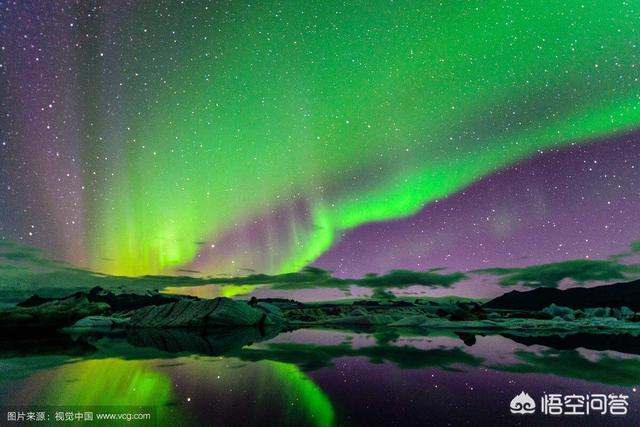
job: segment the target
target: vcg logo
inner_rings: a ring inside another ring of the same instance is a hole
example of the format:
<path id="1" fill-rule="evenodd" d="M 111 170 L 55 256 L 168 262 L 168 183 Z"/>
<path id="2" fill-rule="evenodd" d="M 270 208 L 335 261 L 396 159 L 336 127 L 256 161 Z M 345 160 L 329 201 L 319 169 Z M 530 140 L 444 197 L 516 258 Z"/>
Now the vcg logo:
<path id="1" fill-rule="evenodd" d="M 511 400 L 510 405 L 510 409 L 511 413 L 516 414 L 531 414 L 535 412 L 536 405 L 534 401 L 529 394 L 523 391 L 517 395 Z"/>

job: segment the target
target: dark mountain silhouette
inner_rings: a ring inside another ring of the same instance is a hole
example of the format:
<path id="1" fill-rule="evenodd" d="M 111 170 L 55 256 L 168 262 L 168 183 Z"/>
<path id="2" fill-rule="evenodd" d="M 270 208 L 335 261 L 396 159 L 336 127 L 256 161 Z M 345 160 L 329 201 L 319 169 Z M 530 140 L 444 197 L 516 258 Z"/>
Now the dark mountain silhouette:
<path id="1" fill-rule="evenodd" d="M 107 303 L 115 311 L 122 311 L 133 310 L 152 305 L 162 305 L 177 302 L 184 299 L 194 299 L 193 297 L 181 296 L 172 296 L 160 294 L 156 292 L 150 292 L 145 295 L 130 293 L 115 294 L 100 287 L 95 287 L 86 292 L 77 292 L 69 296 L 77 298 L 85 297 L 91 303 L 98 303 L 96 302 Z M 16 305 L 19 307 L 32 307 L 39 306 L 48 302 L 65 300 L 70 297 L 56 298 L 46 298 L 36 294 Z"/>
<path id="2" fill-rule="evenodd" d="M 620 307 L 625 306 L 634 311 L 640 311 L 640 280 L 629 282 L 606 285 L 588 288 L 578 287 L 562 290 L 551 288 L 539 288 L 529 291 L 511 291 L 484 304 L 482 308 L 495 309 L 528 310 L 540 310 L 552 304 L 569 307 L 573 309 L 579 309 L 599 307 Z"/>

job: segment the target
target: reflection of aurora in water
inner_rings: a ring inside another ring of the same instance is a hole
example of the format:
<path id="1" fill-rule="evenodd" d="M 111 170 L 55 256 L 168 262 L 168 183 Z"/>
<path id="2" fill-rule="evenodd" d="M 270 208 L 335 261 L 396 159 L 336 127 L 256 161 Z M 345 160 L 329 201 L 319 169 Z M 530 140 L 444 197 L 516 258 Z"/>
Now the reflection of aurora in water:
<path id="1" fill-rule="evenodd" d="M 46 370 L 50 366 L 40 365 L 34 360 L 34 370 L 9 398 L 0 393 L 0 401 L 4 404 L 69 406 L 87 406 L 156 407 L 155 416 L 176 421 L 175 425 L 194 425 L 191 412 L 199 405 L 214 405 L 231 420 L 238 407 L 238 397 L 233 390 L 249 392 L 243 414 L 252 414 L 257 419 L 280 418 L 289 426 L 301 421 L 305 425 L 322 427 L 333 425 L 334 412 L 330 401 L 320 388 L 294 365 L 267 361 L 233 369 L 240 363 L 221 358 L 210 359 L 180 358 L 164 364 L 162 360 L 125 360 L 114 358 L 106 358 L 65 363 Z M 8 370 L 8 364 L 0 362 L 1 370 Z M 24 365 L 18 364 L 14 367 L 22 372 Z M 246 389 L 247 384 L 251 384 L 251 390 Z"/>
<path id="2" fill-rule="evenodd" d="M 535 342 L 554 342 L 554 338 L 536 337 L 472 336 L 445 331 L 423 336 L 412 329 L 383 329 L 366 332 L 319 330 L 296 330 L 252 345 L 229 348 L 223 356 L 187 354 L 185 347 L 175 348 L 171 341 L 157 341 L 158 347 L 143 347 L 116 335 L 91 341 L 98 349 L 83 355 L 0 358 L 0 406 L 7 404 L 155 406 L 162 419 L 181 420 L 182 425 L 200 425 L 211 420 L 224 419 L 227 425 L 343 425 L 347 420 L 360 419 L 353 425 L 368 425 L 363 420 L 375 423 L 396 412 L 423 411 L 437 418 L 439 407 L 455 404 L 463 394 L 478 390 L 483 394 L 465 397 L 464 405 L 480 404 L 484 395 L 502 397 L 493 387 L 501 387 L 505 396 L 522 388 L 535 390 L 544 385 L 546 391 L 562 390 L 634 394 L 640 378 L 639 338 L 622 337 L 613 344 L 618 350 L 587 350 L 591 346 L 598 348 L 610 341 L 605 336 L 592 341 L 574 342 L 579 348 L 556 349 Z M 640 420 L 640 406 L 636 406 L 631 416 Z M 372 413 L 359 413 L 366 405 Z M 195 335 L 193 345 L 202 337 Z"/>
<path id="3" fill-rule="evenodd" d="M 21 361 L 20 372 L 29 372 L 24 380 L 17 380 L 22 383 L 12 395 L 3 399 L 6 404 L 67 406 L 157 406 L 160 415 L 172 399 L 172 381 L 164 374 L 155 369 L 151 361 L 134 361 L 115 358 L 80 360 L 76 361 L 65 359 L 54 361 L 51 367 L 41 358 L 26 358 Z M 2 363 L 3 370 L 11 372 L 9 364 Z"/>

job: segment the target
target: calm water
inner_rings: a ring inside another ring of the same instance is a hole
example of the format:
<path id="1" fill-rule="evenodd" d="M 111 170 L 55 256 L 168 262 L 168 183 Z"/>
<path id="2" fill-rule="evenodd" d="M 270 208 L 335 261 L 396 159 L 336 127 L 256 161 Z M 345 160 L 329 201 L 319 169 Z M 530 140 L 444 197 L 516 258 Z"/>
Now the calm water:
<path id="1" fill-rule="evenodd" d="M 124 413 L 126 406 L 151 411 L 158 425 L 274 426 L 278 425 L 359 426 L 386 425 L 558 425 L 637 425 L 640 420 L 640 399 L 635 387 L 640 381 L 640 357 L 635 336 L 547 338 L 523 338 L 495 335 L 489 336 L 436 332 L 424 337 L 424 331 L 389 329 L 363 331 L 329 330 L 298 330 L 268 337 L 251 328 L 201 336 L 178 331 L 81 336 L 55 335 L 18 339 L 0 344 L 0 405 L 4 410 L 0 425 L 19 425 L 6 420 L 6 412 L 20 408 L 43 408 L 51 413 L 69 408 L 108 406 Z M 628 394 L 628 415 L 621 416 L 593 414 L 585 416 L 519 415 L 510 414 L 509 401 L 522 391 L 529 393 L 539 406 L 542 394 Z M 54 425 L 81 425 L 75 422 L 50 422 Z M 28 422 L 21 425 L 42 425 L 46 423 Z M 127 425 L 149 425 L 133 422 Z"/>

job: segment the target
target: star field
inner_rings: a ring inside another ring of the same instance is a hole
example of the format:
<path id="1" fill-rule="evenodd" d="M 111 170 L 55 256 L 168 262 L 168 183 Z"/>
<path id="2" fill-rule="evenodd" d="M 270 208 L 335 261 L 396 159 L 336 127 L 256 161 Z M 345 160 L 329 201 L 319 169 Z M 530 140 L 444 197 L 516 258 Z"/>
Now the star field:
<path id="1" fill-rule="evenodd" d="M 306 2 L 229 3 L 221 2 L 32 2 L 3 2 L 0 55 L 0 237 L 43 248 L 70 263 L 108 273 L 135 275 L 173 272 L 187 268 L 206 274 L 236 274 L 249 270 L 271 273 L 294 271 L 312 263 L 348 276 L 397 268 L 423 269 L 440 266 L 461 269 L 578 258 L 603 258 L 623 249 L 639 235 L 630 213 L 638 209 L 638 147 L 636 130 L 639 124 L 638 13 L 632 2 L 586 4 L 573 1 L 541 6 L 538 2 L 473 1 L 456 4 Z"/>

